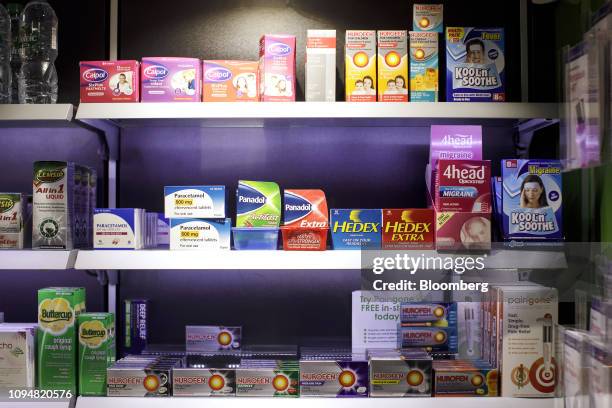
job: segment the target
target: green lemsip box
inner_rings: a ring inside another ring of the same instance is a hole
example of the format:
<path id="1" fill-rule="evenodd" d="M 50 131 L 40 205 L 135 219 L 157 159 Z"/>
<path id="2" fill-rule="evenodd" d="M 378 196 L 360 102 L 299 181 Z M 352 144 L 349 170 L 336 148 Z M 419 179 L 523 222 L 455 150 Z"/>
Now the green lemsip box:
<path id="1" fill-rule="evenodd" d="M 84 396 L 106 396 L 106 390 L 107 368 L 113 364 L 116 356 L 115 345 L 115 323 L 114 314 L 110 313 L 83 313 L 78 318 L 79 358 L 79 395 Z"/>
<path id="2" fill-rule="evenodd" d="M 246 181 L 240 180 L 237 192 L 237 212 L 236 227 L 279 227 L 281 216 L 281 199 L 279 186 L 276 183 L 268 182 Z"/>

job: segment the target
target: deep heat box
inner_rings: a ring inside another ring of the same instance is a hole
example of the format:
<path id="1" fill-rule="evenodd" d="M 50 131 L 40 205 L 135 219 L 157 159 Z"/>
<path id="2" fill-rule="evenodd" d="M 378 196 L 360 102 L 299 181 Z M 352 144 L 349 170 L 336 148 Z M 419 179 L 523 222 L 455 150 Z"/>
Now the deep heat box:
<path id="1" fill-rule="evenodd" d="M 491 193 L 490 178 L 491 168 L 490 161 L 450 160 L 438 160 L 435 182 L 435 203 L 437 211 L 448 212 L 458 212 L 489 213 L 491 210 Z"/>

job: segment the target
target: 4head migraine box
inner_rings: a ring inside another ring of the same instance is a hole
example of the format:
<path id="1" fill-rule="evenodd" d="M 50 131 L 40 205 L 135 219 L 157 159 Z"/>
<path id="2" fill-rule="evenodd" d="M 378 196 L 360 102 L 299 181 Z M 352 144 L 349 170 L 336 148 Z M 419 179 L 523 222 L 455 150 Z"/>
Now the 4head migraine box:
<path id="1" fill-rule="evenodd" d="M 446 32 L 447 76 L 447 102 L 502 102 L 506 100 L 505 91 L 505 69 L 504 40 L 504 29 L 498 28 L 447 27 Z"/>
<path id="2" fill-rule="evenodd" d="M 259 63 L 255 61 L 208 60 L 203 61 L 203 102 L 232 101 L 259 101 L 258 67 Z"/>
<path id="3" fill-rule="evenodd" d="M 408 102 L 408 36 L 407 31 L 403 30 L 390 31 L 382 30 L 377 32 L 377 64 L 378 86 L 378 101 L 389 102 Z"/>
<path id="4" fill-rule="evenodd" d="M 140 62 L 133 60 L 126 60 L 124 61 L 86 61 L 80 62 L 80 103 L 87 103 L 128 102 L 139 102 L 139 96 L 140 82 L 139 78 L 140 66 Z"/>
<path id="5" fill-rule="evenodd" d="M 240 350 L 242 342 L 242 327 L 206 326 L 186 326 L 186 351 L 191 352 L 208 352 L 234 350 Z"/>
<path id="6" fill-rule="evenodd" d="M 284 190 L 284 224 L 281 228 L 283 234 L 285 250 L 325 250 L 329 228 L 328 210 L 325 195 L 322 190 Z"/>
<path id="7" fill-rule="evenodd" d="M 170 219 L 170 250 L 191 250 L 212 249 L 229 250 L 231 239 L 231 219 L 228 218 L 216 220 L 212 219 Z"/>
<path id="8" fill-rule="evenodd" d="M 490 161 L 439 160 L 436 168 L 434 201 L 437 210 L 441 212 L 459 212 L 490 213 L 491 209 L 491 168 Z"/>
<path id="9" fill-rule="evenodd" d="M 141 73 L 141 96 L 142 102 L 199 102 L 202 100 L 201 93 L 201 87 L 202 69 L 200 60 L 192 58 L 164 57 L 149 57 L 147 58 L 142 58 Z"/>
<path id="10" fill-rule="evenodd" d="M 263 35 L 260 40 L 260 56 L 259 65 L 260 87 L 260 101 L 295 101 L 296 93 L 296 56 L 295 52 L 296 44 L 296 37 L 292 35 Z"/>
<path id="11" fill-rule="evenodd" d="M 382 249 L 389 249 L 402 250 L 409 249 L 434 249 L 435 234 L 434 211 L 431 209 L 382 209 Z"/>
<path id="12" fill-rule="evenodd" d="M 443 4 L 414 4 L 413 11 L 413 31 L 418 32 L 426 32 L 443 33 Z"/>
<path id="13" fill-rule="evenodd" d="M 114 314 L 110 313 L 83 313 L 78 317 L 79 359 L 79 395 L 84 396 L 106 396 L 107 370 L 114 362 L 116 357 L 115 336 L 115 323 Z"/>
<path id="14" fill-rule="evenodd" d="M 237 210 L 236 227 L 256 228 L 259 227 L 271 227 L 278 228 L 280 224 L 281 214 L 281 201 L 280 190 L 278 184 L 270 182 L 246 181 L 242 180 L 239 183 L 237 193 Z"/>
<path id="15" fill-rule="evenodd" d="M 502 160 L 502 179 L 503 187 L 502 208 L 503 230 L 504 238 L 508 240 L 516 239 L 563 240 L 562 215 L 562 166 L 560 162 L 555 160 L 511 160 Z"/>
<path id="16" fill-rule="evenodd" d="M 332 235 L 334 249 L 350 249 L 354 250 L 367 249 L 379 249 L 381 246 L 381 235 L 382 213 L 381 209 L 332 209 L 330 212 Z"/>
<path id="17" fill-rule="evenodd" d="M 370 30 L 347 30 L 345 42 L 345 100 L 351 102 L 376 102 L 377 98 L 377 64 L 376 31 Z"/>
<path id="18" fill-rule="evenodd" d="M 420 32 L 412 31 L 409 33 L 410 41 L 410 101 L 415 102 L 438 102 L 438 95 L 439 85 L 438 34 L 434 32 Z"/>
<path id="19" fill-rule="evenodd" d="M 165 217 L 169 219 L 176 218 L 226 218 L 225 205 L 226 193 L 225 186 L 164 186 L 165 206 Z"/>
<path id="20" fill-rule="evenodd" d="M 23 249 L 24 245 L 24 231 L 25 217 L 27 205 L 27 199 L 22 193 L 0 193 L 0 249 Z"/>

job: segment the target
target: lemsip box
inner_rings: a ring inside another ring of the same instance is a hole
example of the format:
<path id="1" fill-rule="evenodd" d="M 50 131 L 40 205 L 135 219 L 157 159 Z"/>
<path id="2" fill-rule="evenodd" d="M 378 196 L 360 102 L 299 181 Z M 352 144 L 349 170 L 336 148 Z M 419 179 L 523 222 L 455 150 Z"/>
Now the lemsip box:
<path id="1" fill-rule="evenodd" d="M 387 102 L 408 102 L 408 35 L 406 30 L 398 30 L 396 31 L 377 31 L 377 64 L 378 86 L 378 101 Z"/>
<path id="2" fill-rule="evenodd" d="M 242 341 L 242 327 L 204 326 L 186 326 L 186 351 L 191 352 L 206 352 L 232 350 L 240 350 Z"/>
<path id="3" fill-rule="evenodd" d="M 491 213 L 491 189 L 490 180 L 491 166 L 489 161 L 445 160 L 438 160 L 435 181 L 435 205 L 437 210 L 443 212 L 458 212 Z"/>
<path id="4" fill-rule="evenodd" d="M 139 74 L 140 70 L 140 62 L 133 60 L 126 60 L 122 61 L 80 61 L 80 103 L 87 103 L 130 102 L 139 102 L 140 98 L 139 94 L 140 86 Z"/>
<path id="5" fill-rule="evenodd" d="M 296 37 L 292 35 L 263 35 L 260 40 L 260 57 L 259 64 L 260 90 L 260 101 L 295 101 L 296 85 L 296 56 L 295 52 L 296 44 Z"/>
<path id="6" fill-rule="evenodd" d="M 349 102 L 376 102 L 377 98 L 377 64 L 376 31 L 370 30 L 347 30 L 345 42 L 345 100 Z"/>
<path id="7" fill-rule="evenodd" d="M 231 222 L 230 218 L 216 220 L 187 218 L 188 219 L 170 219 L 170 250 L 192 250 L 211 249 L 230 250 Z"/>
<path id="8" fill-rule="evenodd" d="M 143 220 L 144 210 L 132 208 L 112 209 L 100 209 L 96 208 L 94 211 L 94 249 L 140 249 L 144 248 L 144 224 Z"/>
<path id="9" fill-rule="evenodd" d="M 202 69 L 200 60 L 192 58 L 164 57 L 147 57 L 142 59 L 141 72 L 141 84 L 142 102 L 199 102 L 202 100 L 201 93 L 201 87 Z"/>
<path id="10" fill-rule="evenodd" d="M 24 245 L 24 232 L 25 216 L 27 205 L 27 199 L 22 193 L 0 193 L 0 249 L 23 249 Z"/>
<path id="11" fill-rule="evenodd" d="M 320 101 L 323 102 L 335 102 L 336 98 L 336 30 L 307 30 L 306 58 L 305 75 L 305 101 L 310 102 Z"/>
<path id="12" fill-rule="evenodd" d="M 165 217 L 169 219 L 176 218 L 225 218 L 226 214 L 225 210 L 226 198 L 226 193 L 225 186 L 164 186 L 165 208 Z"/>
<path id="13" fill-rule="evenodd" d="M 382 209 L 382 248 L 399 250 L 408 249 L 434 249 L 435 232 L 434 211 L 430 209 Z"/>
<path id="14" fill-rule="evenodd" d="M 351 249 L 355 250 L 366 249 L 377 249 L 381 247 L 381 235 L 382 213 L 381 209 L 332 209 L 330 212 L 332 235 L 334 249 Z"/>

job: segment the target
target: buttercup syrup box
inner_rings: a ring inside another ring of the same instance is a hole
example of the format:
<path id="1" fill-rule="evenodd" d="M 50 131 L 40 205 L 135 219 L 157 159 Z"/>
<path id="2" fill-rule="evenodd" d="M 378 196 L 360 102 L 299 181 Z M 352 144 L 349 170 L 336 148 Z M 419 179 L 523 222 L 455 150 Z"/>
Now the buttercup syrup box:
<path id="1" fill-rule="evenodd" d="M 491 166 L 490 161 L 458 160 L 438 160 L 435 177 L 434 198 L 436 209 L 441 212 L 460 212 L 491 213 Z"/>
<path id="2" fill-rule="evenodd" d="M 296 44 L 296 37 L 292 35 L 263 35 L 260 40 L 260 56 L 259 65 L 260 87 L 260 101 L 295 101 L 296 85 L 296 56 L 295 52 Z"/>
<path id="3" fill-rule="evenodd" d="M 562 166 L 559 161 L 551 160 L 502 160 L 502 179 L 503 187 L 502 208 L 503 230 L 504 238 L 508 240 L 516 239 L 563 240 L 562 215 Z"/>
<path id="4" fill-rule="evenodd" d="M 234 350 L 240 350 L 242 342 L 242 327 L 238 326 L 234 327 L 214 326 L 186 326 L 186 351 L 191 352 L 204 352 Z"/>
<path id="5" fill-rule="evenodd" d="M 225 218 L 226 191 L 224 186 L 164 186 L 165 206 L 165 217 L 170 219 L 173 218 Z"/>
<path id="6" fill-rule="evenodd" d="M 147 57 L 142 59 L 141 70 L 141 96 L 142 102 L 198 102 L 202 101 L 201 88 L 202 68 L 200 59 L 189 58 L 167 57 Z"/>
<path id="7" fill-rule="evenodd" d="M 377 32 L 377 64 L 378 86 L 378 101 L 387 102 L 408 102 L 408 36 L 407 31 L 401 30 L 392 31 L 382 30 Z"/>
<path id="8" fill-rule="evenodd" d="M 307 30 L 307 37 L 305 75 L 305 100 L 308 102 L 322 101 L 331 102 L 335 102 L 336 98 L 336 30 Z"/>
<path id="9" fill-rule="evenodd" d="M 140 98 L 139 88 L 140 90 L 140 62 L 133 60 L 126 60 L 122 61 L 86 61 L 80 62 L 80 103 L 139 102 Z"/>
<path id="10" fill-rule="evenodd" d="M 381 209 L 332 209 L 330 212 L 332 235 L 334 249 L 349 249 L 353 250 L 368 249 L 377 249 L 381 247 L 381 235 L 382 213 Z"/>
<path id="11" fill-rule="evenodd" d="M 0 389 L 23 388 L 31 388 L 35 387 L 36 367 L 35 363 L 36 355 L 36 335 L 37 329 L 35 323 L 16 323 L 10 324 L 4 323 L 0 323 L 0 373 Z"/>
<path id="12" fill-rule="evenodd" d="M 377 98 L 377 64 L 376 31 L 370 30 L 347 30 L 345 42 L 345 100 L 352 102 L 376 102 Z"/>
<path id="13" fill-rule="evenodd" d="M 418 32 L 426 32 L 443 33 L 443 4 L 414 4 L 413 11 L 413 31 Z"/>
<path id="14" fill-rule="evenodd" d="M 455 212 L 436 212 L 436 246 L 438 250 L 489 250 L 491 247 L 491 213 Z"/>
<path id="15" fill-rule="evenodd" d="M 285 250 L 325 250 L 329 228 L 328 210 L 325 195 L 322 190 L 284 190 L 284 224 L 281 228 L 284 242 L 283 246 Z"/>
<path id="16" fill-rule="evenodd" d="M 446 31 L 447 77 L 446 85 L 448 102 L 502 102 L 506 100 L 505 91 L 505 74 L 504 29 L 498 28 L 447 27 Z"/>
<path id="17" fill-rule="evenodd" d="M 369 364 L 370 394 L 371 397 L 424 397 L 431 396 L 432 392 L 432 359 L 427 353 L 417 351 L 400 353 L 394 350 L 387 352 L 384 350 L 368 350 L 370 366 Z"/>
<path id="18" fill-rule="evenodd" d="M 434 249 L 435 234 L 434 211 L 431 209 L 382 209 L 382 249 Z"/>
<path id="19" fill-rule="evenodd" d="M 115 323 L 114 314 L 110 313 L 83 313 L 78 317 L 79 361 L 79 395 L 84 396 L 106 396 L 107 369 L 114 363 L 116 358 L 115 331 Z"/>
<path id="20" fill-rule="evenodd" d="M 203 102 L 252 101 L 258 101 L 259 97 L 258 68 L 260 64 L 256 61 L 209 60 L 203 61 Z"/>
<path id="21" fill-rule="evenodd" d="M 279 227 L 281 216 L 281 199 L 280 190 L 278 184 L 271 182 L 248 181 L 242 180 L 239 183 L 237 193 L 237 210 L 236 227 L 245 227 L 249 228 L 266 227 Z"/>
<path id="22" fill-rule="evenodd" d="M 170 250 L 195 250 L 210 249 L 229 250 L 231 239 L 231 219 L 217 219 L 219 220 L 187 218 L 188 219 L 170 219 Z"/>
<path id="23" fill-rule="evenodd" d="M 27 201 L 25 195 L 18 193 L 0 193 L 0 249 L 23 249 L 24 245 L 24 229 Z"/>
<path id="24" fill-rule="evenodd" d="M 438 46 L 438 34 L 434 32 L 420 32 L 412 31 L 409 33 L 410 43 L 410 101 L 415 102 L 437 102 L 439 86 L 438 81 L 439 77 Z"/>
<path id="25" fill-rule="evenodd" d="M 329 356 L 302 356 L 300 363 L 300 380 L 301 396 L 324 397 L 367 397 L 369 384 L 368 377 L 368 364 L 367 360 L 357 360 L 341 358 L 336 358 Z"/>
<path id="26" fill-rule="evenodd" d="M 300 381 L 299 362 L 296 360 L 269 360 L 243 359 L 241 363 L 240 368 L 236 369 L 236 397 L 300 397 Z"/>

